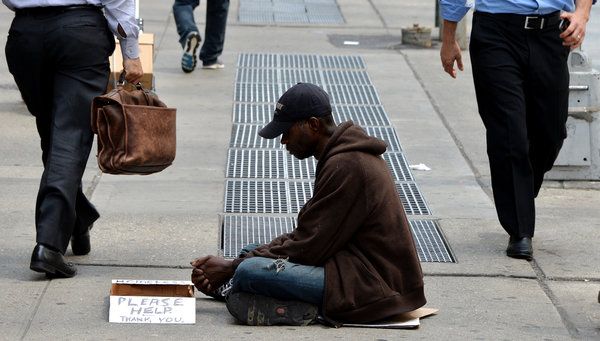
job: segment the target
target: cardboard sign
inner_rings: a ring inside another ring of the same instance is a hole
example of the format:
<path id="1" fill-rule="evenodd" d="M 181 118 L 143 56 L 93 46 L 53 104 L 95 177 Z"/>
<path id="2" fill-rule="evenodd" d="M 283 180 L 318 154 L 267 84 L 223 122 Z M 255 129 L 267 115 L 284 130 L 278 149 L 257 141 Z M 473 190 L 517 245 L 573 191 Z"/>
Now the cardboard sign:
<path id="1" fill-rule="evenodd" d="M 196 302 L 193 283 L 189 281 L 134 280 L 112 280 L 110 297 L 109 322 L 118 323 L 142 323 L 165 324 L 194 324 L 196 319 Z"/>

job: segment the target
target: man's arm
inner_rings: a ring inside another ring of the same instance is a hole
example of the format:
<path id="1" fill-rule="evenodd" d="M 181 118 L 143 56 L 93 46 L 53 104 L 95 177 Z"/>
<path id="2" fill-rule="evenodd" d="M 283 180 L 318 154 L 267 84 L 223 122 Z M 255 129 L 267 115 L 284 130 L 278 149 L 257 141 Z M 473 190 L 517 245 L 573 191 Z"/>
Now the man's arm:
<path id="1" fill-rule="evenodd" d="M 575 11 L 571 13 L 567 12 L 563 12 L 560 17 L 564 20 L 569 20 L 570 24 L 564 32 L 560 36 L 563 40 L 563 46 L 569 46 L 572 50 L 580 46 L 585 38 L 586 28 L 592 4 L 592 0 L 577 0 L 575 3 L 576 7 Z"/>
<path id="2" fill-rule="evenodd" d="M 464 16 L 470 8 L 467 4 L 465 0 L 440 0 L 439 4 L 443 19 L 444 19 L 442 35 L 442 44 L 440 52 L 440 56 L 443 68 L 451 77 L 456 78 L 457 73 L 454 67 L 455 60 L 456 61 L 458 69 L 462 71 L 463 67 L 461 51 L 455 36 L 457 24 Z"/>
<path id="3" fill-rule="evenodd" d="M 457 22 L 444 20 L 442 36 L 442 45 L 440 51 L 440 57 L 444 71 L 454 78 L 456 78 L 457 72 L 454 67 L 455 60 L 459 70 L 463 71 L 462 57 L 460 47 L 455 37 Z"/>
<path id="4" fill-rule="evenodd" d="M 139 56 L 138 39 L 139 29 L 135 17 L 135 5 L 133 0 L 102 0 L 105 10 L 105 14 L 112 32 L 116 35 L 120 42 L 123 59 L 123 67 L 126 73 L 125 77 L 127 81 L 134 84 L 138 83 L 143 75 L 142 65 Z"/>

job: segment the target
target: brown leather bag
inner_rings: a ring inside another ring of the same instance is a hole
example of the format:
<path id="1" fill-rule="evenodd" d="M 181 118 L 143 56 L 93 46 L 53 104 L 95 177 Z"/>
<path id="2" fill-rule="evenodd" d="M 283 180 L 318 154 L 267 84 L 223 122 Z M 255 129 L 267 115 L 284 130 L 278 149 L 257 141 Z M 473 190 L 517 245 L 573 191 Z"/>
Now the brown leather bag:
<path id="1" fill-rule="evenodd" d="M 98 145 L 97 158 L 100 169 L 105 173 L 116 174 L 149 174 L 161 171 L 173 163 L 176 151 L 176 109 L 167 107 L 155 94 L 138 86 L 133 90 L 127 90 L 121 84 L 107 94 L 94 98 L 92 105 L 92 130 L 97 136 Z"/>

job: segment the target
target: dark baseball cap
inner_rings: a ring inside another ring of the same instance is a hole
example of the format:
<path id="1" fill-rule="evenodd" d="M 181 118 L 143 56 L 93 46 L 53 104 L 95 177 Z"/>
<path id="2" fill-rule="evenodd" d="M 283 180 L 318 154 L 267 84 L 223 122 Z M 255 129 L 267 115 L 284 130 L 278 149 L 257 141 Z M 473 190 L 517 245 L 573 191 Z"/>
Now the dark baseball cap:
<path id="1" fill-rule="evenodd" d="M 277 102 L 272 121 L 262 128 L 257 134 L 263 138 L 272 139 L 286 132 L 295 122 L 312 117 L 322 117 L 331 114 L 332 110 L 328 94 L 323 89 L 316 85 L 308 83 L 298 83 L 290 88 L 281 96 Z"/>

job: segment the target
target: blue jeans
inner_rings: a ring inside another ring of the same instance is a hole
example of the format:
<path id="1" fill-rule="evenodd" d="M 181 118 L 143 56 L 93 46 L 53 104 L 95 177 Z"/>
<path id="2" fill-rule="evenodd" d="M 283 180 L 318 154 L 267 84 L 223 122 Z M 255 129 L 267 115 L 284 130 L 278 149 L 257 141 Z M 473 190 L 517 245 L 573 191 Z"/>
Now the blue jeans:
<path id="1" fill-rule="evenodd" d="M 213 64 L 221 54 L 223 50 L 228 12 L 229 4 L 229 0 L 207 0 L 207 7 L 206 22 L 204 42 L 201 49 L 199 58 L 206 64 Z M 193 11 L 199 4 L 201 0 L 175 0 L 173 7 L 173 13 L 178 33 L 180 37 L 179 42 L 185 48 L 186 38 L 190 32 L 200 32 L 195 21 Z"/>
<path id="2" fill-rule="evenodd" d="M 296 264 L 283 259 L 275 259 L 260 257 L 252 257 L 242 261 L 234 273 L 232 287 L 230 293 L 240 292 L 244 292 L 262 295 L 284 300 L 293 300 L 307 302 L 315 305 L 320 308 L 322 305 L 324 286 L 324 267 L 319 267 Z M 242 253 L 248 252 L 259 246 L 254 244 L 245 247 Z"/>

